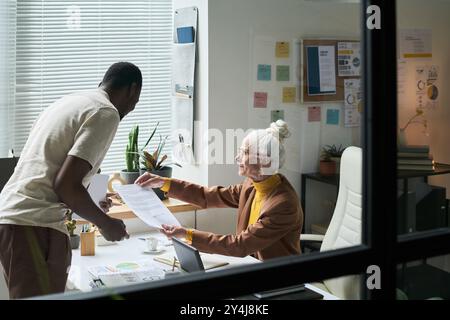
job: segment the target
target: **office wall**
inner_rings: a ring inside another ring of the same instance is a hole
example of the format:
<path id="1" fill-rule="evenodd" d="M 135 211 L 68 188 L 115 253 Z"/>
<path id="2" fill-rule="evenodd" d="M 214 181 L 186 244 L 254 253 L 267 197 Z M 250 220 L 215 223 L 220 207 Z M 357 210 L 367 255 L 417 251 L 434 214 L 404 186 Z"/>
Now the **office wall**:
<path id="1" fill-rule="evenodd" d="M 440 71 L 440 101 L 437 110 L 426 110 L 426 117 L 429 122 L 429 137 L 423 133 L 423 128 L 420 124 L 411 125 L 406 132 L 407 140 L 409 144 L 429 144 L 431 151 L 436 161 L 444 163 L 450 163 L 450 150 L 449 146 L 450 132 L 449 126 L 450 120 L 450 93 L 448 89 L 448 83 L 450 83 L 450 58 L 447 56 L 450 51 L 450 40 L 448 34 L 448 30 L 450 30 L 450 1 L 436 0 L 424 2 L 419 0 L 400 0 L 398 3 L 398 22 L 399 28 L 410 29 L 408 28 L 428 29 L 432 29 L 432 40 L 433 56 L 432 60 L 415 60 L 407 63 L 407 72 L 405 76 L 406 81 L 405 83 L 406 89 L 405 94 L 399 97 L 399 126 L 403 126 L 415 112 L 415 79 L 414 70 L 415 66 L 431 64 L 439 65 Z M 443 186 L 447 188 L 447 199 L 450 195 L 450 174 L 431 178 L 431 183 Z"/>
<path id="2" fill-rule="evenodd" d="M 297 0 L 209 0 L 209 103 L 208 124 L 209 128 L 216 128 L 224 132 L 229 128 L 266 128 L 270 123 L 255 116 L 256 112 L 249 103 L 249 96 L 253 74 L 251 73 L 252 55 L 252 42 L 255 35 L 277 37 L 280 41 L 306 37 L 359 37 L 359 5 L 353 4 L 314 3 Z M 314 172 L 318 170 L 319 151 L 321 146 L 328 144 L 359 145 L 359 129 L 349 129 L 343 128 L 342 118 L 343 104 L 328 103 L 322 106 L 322 124 L 307 122 L 307 109 L 301 105 L 295 105 L 284 109 L 286 118 L 292 131 L 292 137 L 287 140 L 287 149 L 296 155 L 292 158 L 299 163 L 290 163 L 289 169 L 283 171 L 295 188 L 300 192 L 300 172 Z M 208 181 L 209 185 L 238 183 L 241 179 L 237 175 L 237 165 L 210 164 L 208 172 Z M 221 232 L 233 232 L 235 227 L 232 211 L 227 214 L 222 210 L 209 210 L 209 214 L 214 217 L 214 225 L 206 226 Z M 341 108 L 341 126 L 329 126 L 324 123 L 327 108 Z M 325 200 L 319 211 L 328 211 L 329 200 Z M 310 195 L 321 194 L 320 190 L 312 187 Z"/>

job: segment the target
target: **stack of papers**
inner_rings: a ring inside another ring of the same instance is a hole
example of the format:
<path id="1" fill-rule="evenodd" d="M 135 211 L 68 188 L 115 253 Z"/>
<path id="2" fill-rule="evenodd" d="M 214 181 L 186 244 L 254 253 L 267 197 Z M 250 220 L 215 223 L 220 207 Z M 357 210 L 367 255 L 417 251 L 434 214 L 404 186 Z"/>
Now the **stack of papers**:
<path id="1" fill-rule="evenodd" d="M 141 262 L 126 262 L 120 263 L 114 266 L 110 265 L 94 266 L 86 268 L 95 280 L 99 280 L 103 286 L 110 287 L 121 286 L 150 281 L 159 280 L 164 278 L 164 273 L 162 269 L 155 267 L 155 265 L 146 261 Z"/>

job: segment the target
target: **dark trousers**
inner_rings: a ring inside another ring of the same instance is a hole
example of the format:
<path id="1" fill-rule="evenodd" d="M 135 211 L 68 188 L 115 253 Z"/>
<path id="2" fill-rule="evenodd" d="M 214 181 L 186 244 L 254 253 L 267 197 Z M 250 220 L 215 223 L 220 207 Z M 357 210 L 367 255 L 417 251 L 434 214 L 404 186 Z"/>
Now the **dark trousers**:
<path id="1" fill-rule="evenodd" d="M 24 298 L 48 294 L 64 292 L 72 257 L 70 241 L 67 235 L 53 229 L 41 227 L 13 225 L 4 224 L 0 226 L 0 261 L 4 269 L 4 275 L 9 291 L 10 299 Z"/>

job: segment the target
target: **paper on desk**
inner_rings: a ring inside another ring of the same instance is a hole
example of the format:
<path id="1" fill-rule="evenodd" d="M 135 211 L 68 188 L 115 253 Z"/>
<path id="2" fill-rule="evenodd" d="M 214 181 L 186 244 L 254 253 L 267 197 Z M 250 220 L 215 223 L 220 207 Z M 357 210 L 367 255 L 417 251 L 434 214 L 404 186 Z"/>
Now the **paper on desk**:
<path id="1" fill-rule="evenodd" d="M 135 184 L 128 185 L 119 185 L 114 188 L 130 209 L 145 223 L 149 226 L 160 229 L 162 224 L 181 226 L 179 222 L 161 201 L 152 189 L 143 188 Z"/>
<path id="2" fill-rule="evenodd" d="M 89 186 L 88 186 L 87 190 L 93 201 L 99 208 L 101 208 L 99 202 L 105 200 L 107 192 L 107 187 L 109 179 L 109 175 L 99 174 L 95 174 L 91 179 Z M 73 214 L 73 219 L 82 219 L 82 218 L 75 214 Z"/>

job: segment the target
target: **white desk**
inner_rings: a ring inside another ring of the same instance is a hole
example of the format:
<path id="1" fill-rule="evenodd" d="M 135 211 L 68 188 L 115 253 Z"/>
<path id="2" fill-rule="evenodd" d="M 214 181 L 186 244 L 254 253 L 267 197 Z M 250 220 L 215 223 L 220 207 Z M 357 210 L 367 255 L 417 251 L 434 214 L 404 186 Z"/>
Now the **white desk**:
<path id="1" fill-rule="evenodd" d="M 90 286 L 91 277 L 87 270 L 89 266 L 110 265 L 115 265 L 122 262 L 142 261 L 144 258 L 154 262 L 156 266 L 162 267 L 169 270 L 171 267 L 153 260 L 157 255 L 143 253 L 145 246 L 145 241 L 138 239 L 141 237 L 150 236 L 150 235 L 165 239 L 164 235 L 158 232 L 154 233 L 134 234 L 128 239 L 113 245 L 107 246 L 96 246 L 95 256 L 80 256 L 80 249 L 72 250 L 72 264 L 67 285 L 68 290 L 80 290 L 85 292 L 93 290 Z M 208 255 L 208 260 L 212 260 L 225 261 L 229 263 L 227 266 L 213 269 L 206 272 L 214 272 L 214 270 L 221 270 L 227 268 L 257 263 L 260 261 L 250 256 L 243 258 L 215 255 Z M 337 298 L 307 283 L 308 288 L 323 295 L 325 300 L 333 300 Z M 174 246 L 161 246 L 165 250 L 159 254 L 174 253 Z"/>

